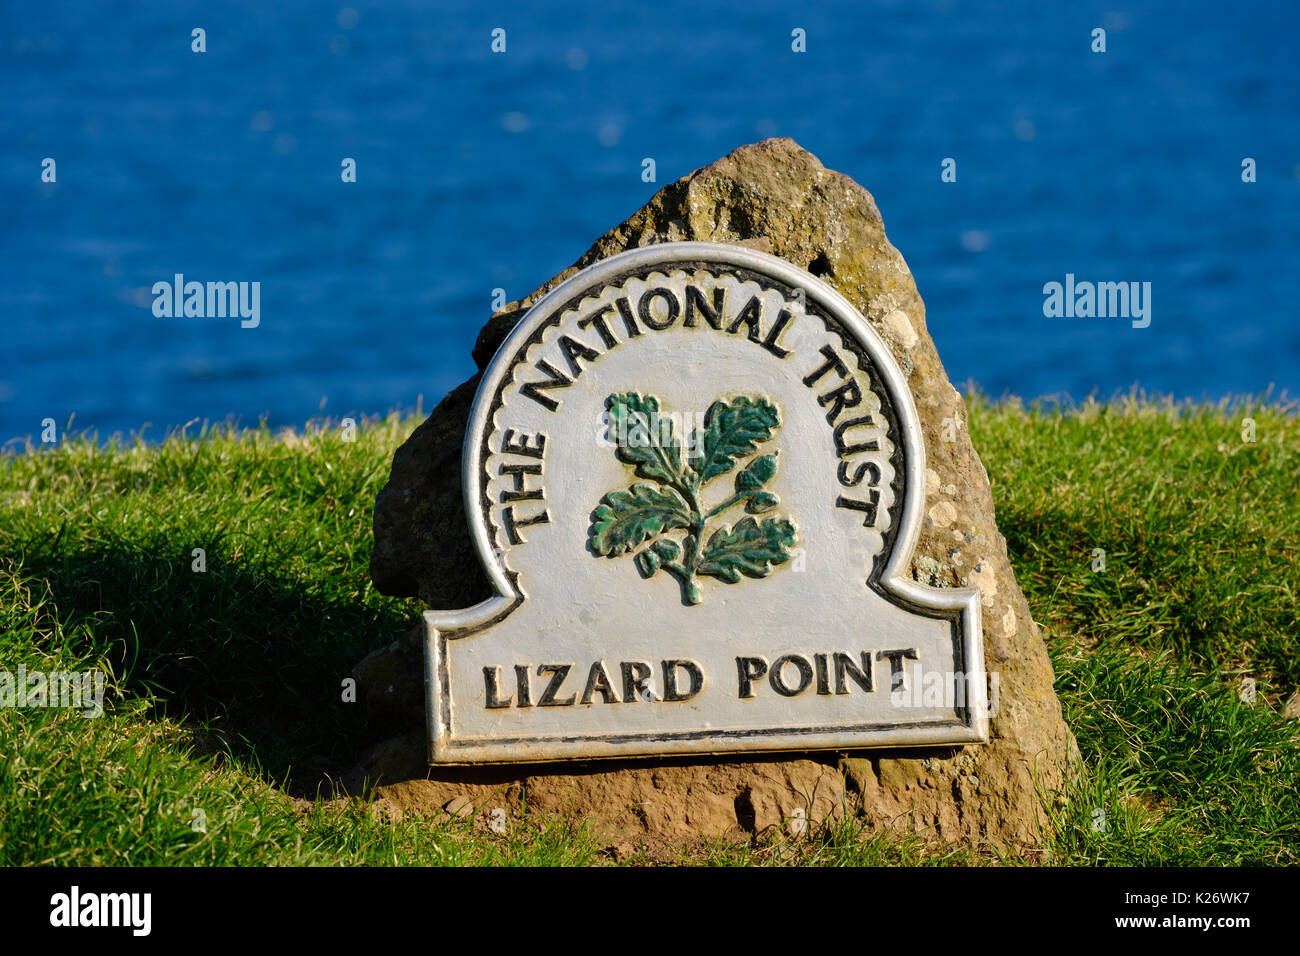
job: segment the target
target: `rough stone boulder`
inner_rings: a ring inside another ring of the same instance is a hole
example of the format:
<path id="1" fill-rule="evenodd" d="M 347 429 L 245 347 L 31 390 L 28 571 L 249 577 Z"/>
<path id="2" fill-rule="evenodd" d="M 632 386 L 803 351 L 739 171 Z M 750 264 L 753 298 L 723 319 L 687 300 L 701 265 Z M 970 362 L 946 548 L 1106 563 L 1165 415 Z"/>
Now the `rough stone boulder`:
<path id="1" fill-rule="evenodd" d="M 965 402 L 949 381 L 926 327 L 924 306 L 901 254 L 889 243 L 873 196 L 847 176 L 830 170 L 790 139 L 772 139 L 744 147 L 660 190 L 641 210 L 599 239 L 574 265 L 487 321 L 472 353 L 481 371 L 511 327 L 534 302 L 582 268 L 621 251 L 664 241 L 695 240 L 742 244 L 778 256 L 824 279 L 850 300 L 882 336 L 908 379 L 922 423 L 927 455 L 925 521 L 911 570 L 917 580 L 936 587 L 975 585 L 982 591 L 985 663 L 998 682 L 989 744 L 888 751 L 690 758 L 479 768 L 429 768 L 424 761 L 422 662 L 418 629 L 371 655 L 355 671 L 370 708 L 400 719 L 411 731 L 372 749 L 353 772 L 379 782 L 384 799 L 413 809 L 474 806 L 484 813 L 505 800 L 528 812 L 566 812 L 607 828 L 612 840 L 688 841 L 694 838 L 764 831 L 801 810 L 813 821 L 841 812 L 859 813 L 875 826 L 920 831 L 939 841 L 987 841 L 1012 850 L 1039 844 L 1045 819 L 1043 805 L 1063 784 L 1078 751 L 1054 692 L 1052 667 L 996 526 L 988 477 L 968 437 Z M 394 455 L 390 480 L 375 502 L 372 576 L 377 589 L 390 595 L 415 597 L 439 610 L 471 606 L 490 594 L 466 530 L 460 478 L 461 445 L 478 375 L 449 394 Z"/>

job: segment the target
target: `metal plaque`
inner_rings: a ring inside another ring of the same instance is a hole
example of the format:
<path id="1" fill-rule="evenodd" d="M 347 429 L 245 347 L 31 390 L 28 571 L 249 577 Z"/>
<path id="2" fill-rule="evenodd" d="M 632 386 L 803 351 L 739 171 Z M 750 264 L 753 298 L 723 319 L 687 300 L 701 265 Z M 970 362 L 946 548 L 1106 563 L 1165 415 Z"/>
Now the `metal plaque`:
<path id="1" fill-rule="evenodd" d="M 661 244 L 619 254 L 577 273 L 539 301 L 509 334 L 484 373 L 471 410 L 462 463 L 469 532 L 497 595 L 469 609 L 425 612 L 430 760 L 435 763 L 513 762 L 665 754 L 865 748 L 981 742 L 988 737 L 978 589 L 922 587 L 908 574 L 925 502 L 925 449 L 918 415 L 905 378 L 882 340 L 846 299 L 815 276 L 777 258 L 738 246 L 691 242 Z"/>

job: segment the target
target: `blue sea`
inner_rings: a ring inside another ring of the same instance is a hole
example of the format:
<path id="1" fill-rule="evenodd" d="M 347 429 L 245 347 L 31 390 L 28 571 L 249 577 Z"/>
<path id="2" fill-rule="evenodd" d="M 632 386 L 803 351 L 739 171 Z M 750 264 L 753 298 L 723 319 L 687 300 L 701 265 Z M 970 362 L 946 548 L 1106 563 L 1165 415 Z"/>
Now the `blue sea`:
<path id="1" fill-rule="evenodd" d="M 1300 56 L 1300 3 L 927 2 L 804 4 L 758 0 L 728 6 L 686 2 L 560 4 L 300 2 L 5 2 L 0 22 L 0 441 L 40 433 L 43 418 L 108 435 L 148 427 L 151 437 L 196 418 L 298 426 L 317 415 L 371 414 L 432 403 L 474 371 L 469 351 L 499 289 L 516 300 L 564 268 L 665 184 L 750 141 L 787 135 L 871 191 L 927 305 L 929 327 L 952 381 L 974 383 L 991 395 L 1106 397 L 1133 387 L 1203 400 L 1264 391 L 1300 393 Z M 180 272 L 187 280 L 260 283 L 259 321 L 154 315 L 152 287 Z M 1044 315 L 1044 284 L 1076 280 L 1150 283 L 1150 322 Z M 956 182 L 943 182 L 943 160 L 955 159 Z M 343 159 L 355 160 L 356 182 L 343 182 Z M 643 182 L 644 159 L 654 159 L 656 182 Z"/>

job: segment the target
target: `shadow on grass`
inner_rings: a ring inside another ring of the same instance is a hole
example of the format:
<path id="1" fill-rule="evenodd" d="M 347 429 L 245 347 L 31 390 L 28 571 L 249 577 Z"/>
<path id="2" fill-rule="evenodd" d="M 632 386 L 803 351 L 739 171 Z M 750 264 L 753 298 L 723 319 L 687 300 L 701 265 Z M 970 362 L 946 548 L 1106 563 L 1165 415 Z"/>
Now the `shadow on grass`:
<path id="1" fill-rule="evenodd" d="M 364 580 L 355 585 L 356 600 L 342 600 L 337 573 L 323 568 L 318 586 L 239 558 L 229 539 L 207 547 L 202 571 L 188 547 L 161 534 L 156 540 L 100 542 L 61 547 L 56 534 L 49 542 L 31 543 L 18 568 L 22 577 L 47 581 L 65 631 L 89 635 L 88 653 L 101 654 L 111 662 L 127 692 L 154 694 L 158 715 L 185 721 L 223 742 L 221 748 L 269 781 L 296 795 L 312 797 L 321 783 L 339 778 L 365 744 L 394 729 L 365 714 L 360 704 L 345 701 L 345 681 L 359 658 L 408 629 L 410 613 L 372 594 L 366 604 Z"/>

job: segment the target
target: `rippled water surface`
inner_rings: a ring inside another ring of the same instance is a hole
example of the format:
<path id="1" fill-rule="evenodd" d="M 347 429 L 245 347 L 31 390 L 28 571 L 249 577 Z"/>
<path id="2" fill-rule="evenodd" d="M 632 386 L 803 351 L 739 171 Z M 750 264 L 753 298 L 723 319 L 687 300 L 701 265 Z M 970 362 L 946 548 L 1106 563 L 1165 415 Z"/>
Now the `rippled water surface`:
<path id="1" fill-rule="evenodd" d="M 1115 9 L 1039 2 L 804 5 L 754 1 L 725 10 L 684 2 L 486 8 L 482 3 L 338 5 L 320 3 L 120 4 L 54 2 L 6 5 L 0 15 L 0 323 L 0 439 L 38 433 L 45 417 L 110 434 L 152 424 L 151 435 L 194 418 L 298 425 L 322 409 L 335 416 L 432 403 L 474 370 L 469 352 L 498 287 L 517 299 L 562 269 L 665 184 L 744 143 L 787 135 L 871 190 L 927 304 L 929 326 L 953 381 L 975 381 L 989 393 L 1107 395 L 1131 386 L 1195 397 L 1300 388 L 1300 322 L 1295 285 L 1300 238 L 1300 71 L 1294 51 L 1300 4 L 1143 3 Z M 155 317 L 151 287 L 179 272 L 191 280 L 260 282 L 260 324 L 244 329 L 238 319 Z M 1076 280 L 1151 282 L 1151 323 L 1043 316 L 1043 285 Z M 340 182 L 342 158 L 357 160 L 357 182 Z M 957 183 L 940 182 L 943 158 L 957 160 Z M 506 29 L 506 53 L 491 53 L 491 30 Z M 1091 53 L 1093 28 L 1106 28 L 1106 53 Z M 191 52 L 192 28 L 206 30 L 206 53 Z M 792 29 L 806 31 L 807 53 L 791 52 Z M 55 159 L 57 182 L 41 183 L 43 158 Z M 1243 158 L 1255 159 L 1258 182 L 1242 182 Z M 654 158 L 658 183 L 642 182 L 643 159 Z"/>

